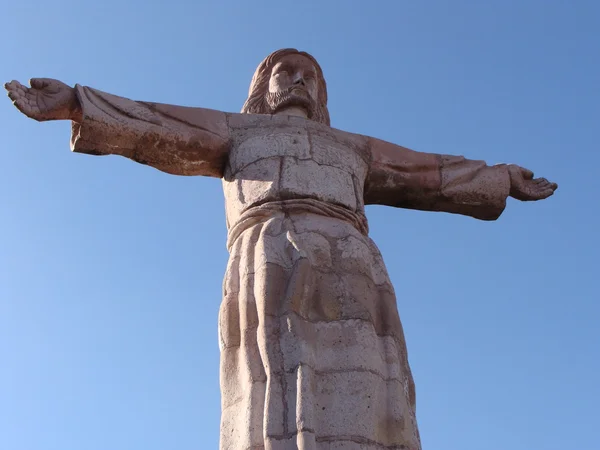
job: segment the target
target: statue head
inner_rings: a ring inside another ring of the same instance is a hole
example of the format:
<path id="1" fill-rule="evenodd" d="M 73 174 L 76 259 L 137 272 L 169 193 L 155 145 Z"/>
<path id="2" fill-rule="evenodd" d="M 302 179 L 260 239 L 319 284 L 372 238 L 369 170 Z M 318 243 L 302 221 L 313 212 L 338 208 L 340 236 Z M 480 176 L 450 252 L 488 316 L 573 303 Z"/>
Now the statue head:
<path id="1" fill-rule="evenodd" d="M 272 53 L 263 60 L 256 70 L 251 82 L 248 97 L 241 111 L 242 113 L 265 114 L 274 114 L 284 109 L 292 107 L 304 109 L 308 118 L 326 125 L 330 126 L 330 119 L 327 107 L 327 89 L 322 70 L 315 58 L 307 53 L 292 49 L 282 49 Z"/>

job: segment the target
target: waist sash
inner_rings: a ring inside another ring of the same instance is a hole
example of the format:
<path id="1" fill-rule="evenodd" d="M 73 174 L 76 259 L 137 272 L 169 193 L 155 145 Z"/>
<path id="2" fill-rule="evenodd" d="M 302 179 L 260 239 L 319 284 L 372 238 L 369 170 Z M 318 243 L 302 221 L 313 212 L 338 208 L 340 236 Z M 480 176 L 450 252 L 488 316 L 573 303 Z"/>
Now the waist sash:
<path id="1" fill-rule="evenodd" d="M 227 243 L 228 250 L 230 250 L 236 240 L 244 231 L 253 226 L 274 217 L 277 213 L 281 213 L 285 215 L 300 213 L 310 213 L 346 221 L 352 225 L 359 231 L 366 236 L 368 235 L 368 223 L 365 215 L 350 210 L 344 207 L 334 204 L 314 199 L 293 199 L 269 202 L 259 205 L 251 207 L 242 212 L 237 222 L 229 229 Z"/>

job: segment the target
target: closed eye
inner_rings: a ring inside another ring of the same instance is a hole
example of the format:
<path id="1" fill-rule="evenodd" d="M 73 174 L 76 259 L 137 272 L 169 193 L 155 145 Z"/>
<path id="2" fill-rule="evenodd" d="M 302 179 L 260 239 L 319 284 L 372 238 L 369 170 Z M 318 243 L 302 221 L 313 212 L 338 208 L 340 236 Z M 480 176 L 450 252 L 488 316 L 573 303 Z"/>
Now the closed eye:
<path id="1" fill-rule="evenodd" d="M 282 65 L 276 69 L 276 73 L 279 74 L 287 74 L 291 71 L 290 70 L 289 66 L 285 65 Z"/>

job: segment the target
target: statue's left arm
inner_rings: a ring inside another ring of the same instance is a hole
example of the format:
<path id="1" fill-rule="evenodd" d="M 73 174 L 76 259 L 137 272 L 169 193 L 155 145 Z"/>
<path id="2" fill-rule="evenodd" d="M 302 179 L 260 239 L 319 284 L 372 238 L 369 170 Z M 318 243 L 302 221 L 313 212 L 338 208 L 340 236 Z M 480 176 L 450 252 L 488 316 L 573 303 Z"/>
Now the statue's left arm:
<path id="1" fill-rule="evenodd" d="M 418 152 L 374 138 L 368 138 L 368 145 L 371 157 L 370 167 L 365 188 L 365 204 L 379 204 L 419 210 L 448 212 L 465 215 L 484 220 L 495 220 L 500 216 L 506 205 L 506 198 L 511 196 L 520 200 L 539 200 L 549 197 L 558 187 L 544 178 L 534 179 L 531 171 L 515 165 L 502 164 L 490 166 L 482 161 L 469 160 L 461 156 L 453 156 Z"/>

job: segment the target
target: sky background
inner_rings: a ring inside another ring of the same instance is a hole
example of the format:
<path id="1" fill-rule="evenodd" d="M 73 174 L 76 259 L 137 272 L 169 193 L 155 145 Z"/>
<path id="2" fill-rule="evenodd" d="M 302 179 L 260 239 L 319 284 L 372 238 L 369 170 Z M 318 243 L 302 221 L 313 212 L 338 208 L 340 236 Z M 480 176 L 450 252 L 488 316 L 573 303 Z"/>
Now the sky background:
<path id="1" fill-rule="evenodd" d="M 559 183 L 557 194 L 544 202 L 520 203 L 511 199 L 501 219 L 492 223 L 448 214 L 368 207 L 372 238 L 379 244 L 396 290 L 417 389 L 417 411 L 424 450 L 598 450 L 600 446 L 600 288 L 598 187 L 600 112 L 600 2 L 580 0 L 406 1 L 118 1 L 78 2 L 35 0 L 2 4 L 0 78 L 5 81 L 44 77 L 86 85 L 129 98 L 237 112 L 243 104 L 254 69 L 269 52 L 286 46 L 309 51 L 320 61 L 328 82 L 333 127 L 385 139 L 419 151 L 463 155 L 491 163 L 515 162 Z M 69 152 L 69 122 L 37 123 L 20 114 L 7 98 L 0 102 L 0 208 L 0 450 L 184 450 L 217 448 L 220 416 L 217 317 L 227 256 L 223 196 L 219 179 L 174 177 L 117 156 L 98 158 Z"/>

